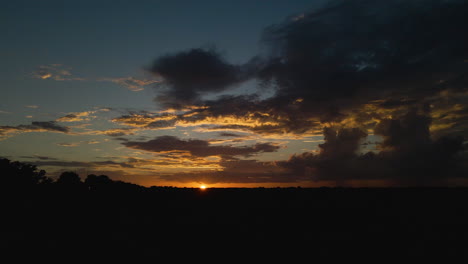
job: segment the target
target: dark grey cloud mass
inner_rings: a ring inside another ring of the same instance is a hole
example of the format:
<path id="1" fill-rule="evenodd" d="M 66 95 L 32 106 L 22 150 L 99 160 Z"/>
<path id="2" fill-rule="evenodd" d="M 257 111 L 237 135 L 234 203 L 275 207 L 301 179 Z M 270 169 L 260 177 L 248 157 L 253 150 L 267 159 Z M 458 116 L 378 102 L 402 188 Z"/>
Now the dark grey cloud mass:
<path id="1" fill-rule="evenodd" d="M 161 57 L 154 62 L 151 72 L 163 76 L 166 81 L 168 90 L 159 97 L 166 105 L 184 107 L 187 103 L 209 107 L 193 117 L 228 115 L 243 116 L 260 112 L 269 113 L 269 120 L 281 120 L 282 125 L 256 129 L 268 131 L 302 133 L 314 126 L 315 122 L 339 122 L 367 104 L 391 110 L 428 103 L 437 103 L 433 97 L 443 92 L 466 92 L 468 77 L 468 38 L 463 29 L 467 23 L 465 14 L 468 10 L 467 1 L 451 0 L 447 1 L 437 0 L 415 1 L 393 0 L 357 0 L 353 1 L 331 1 L 324 7 L 294 19 L 289 18 L 285 22 L 268 27 L 264 32 L 262 40 L 268 50 L 265 55 L 256 57 L 244 65 L 233 65 L 223 60 L 219 54 L 212 50 L 195 49 Z M 217 100 L 200 101 L 199 94 L 220 91 L 249 78 L 254 78 L 275 89 L 273 97 L 262 100 L 255 96 L 239 96 L 223 97 Z"/>
<path id="2" fill-rule="evenodd" d="M 280 147 L 267 143 L 258 143 L 252 146 L 238 147 L 227 145 L 214 146 L 210 145 L 208 141 L 191 139 L 187 140 L 182 140 L 173 136 L 161 136 L 152 140 L 140 142 L 131 141 L 123 142 L 121 143 L 125 146 L 131 148 L 144 150 L 152 152 L 188 151 L 194 156 L 204 157 L 217 155 L 226 156 L 238 156 L 238 155 L 247 157 L 257 153 L 266 152 L 276 152 Z"/>
<path id="3" fill-rule="evenodd" d="M 391 180 L 398 184 L 412 185 L 431 184 L 438 183 L 451 177 L 462 177 L 466 172 L 463 164 L 466 163 L 466 157 L 463 157 L 463 137 L 443 137 L 436 140 L 431 139 L 429 133 L 430 117 L 412 112 L 399 119 L 391 119 L 379 124 L 375 133 L 383 137 L 382 149 L 379 153 L 369 152 L 362 154 L 358 153 L 360 143 L 366 134 L 356 129 L 325 129 L 325 143 L 320 145 L 320 152 L 316 154 L 308 152 L 293 156 L 287 161 L 277 162 L 278 166 L 286 168 L 294 175 L 307 175 L 316 180 L 331 180 L 342 181 L 360 179 L 384 179 Z"/>
<path id="4" fill-rule="evenodd" d="M 182 108 L 188 105 L 200 106 L 187 114 L 178 116 L 177 121 L 194 122 L 213 117 L 249 117 L 259 122 L 254 127 L 243 122 L 213 125 L 210 129 L 237 129 L 257 133 L 292 133 L 301 134 L 322 128 L 326 143 L 320 145 L 320 153 L 306 153 L 294 155 L 287 161 L 279 161 L 277 165 L 288 170 L 293 175 L 307 175 L 318 180 L 372 179 L 376 178 L 415 181 L 422 183 L 426 180 L 462 175 L 467 153 L 462 151 L 463 137 L 467 137 L 468 114 L 468 34 L 466 34 L 468 2 L 463 0 L 340 0 L 328 2 L 324 7 L 269 27 L 263 33 L 262 40 L 267 50 L 244 65 L 233 65 L 223 60 L 217 52 L 195 49 L 157 59 L 151 69 L 153 73 L 163 76 L 167 83 L 167 91 L 158 98 L 168 105 Z M 199 95 L 224 90 L 249 78 L 258 80 L 263 86 L 273 88 L 275 92 L 271 97 L 264 99 L 257 95 L 224 96 L 214 99 L 202 101 Z M 359 146 L 370 130 L 383 139 L 377 145 L 379 151 L 359 154 Z M 130 147 L 151 147 L 134 142 Z M 193 141 L 206 149 L 205 143 Z M 155 149 L 165 149 L 156 143 Z"/>
<path id="5" fill-rule="evenodd" d="M 280 87 L 276 97 L 293 100 L 298 96 L 309 102 L 320 103 L 344 103 L 338 99 L 343 99 L 346 103 L 355 104 L 358 96 L 365 99 L 400 93 L 422 99 L 422 95 L 431 94 L 440 89 L 438 81 L 457 82 L 466 74 L 468 66 L 464 62 L 468 54 L 466 47 L 468 39 L 461 29 L 466 23 L 465 13 L 468 9 L 467 1 L 442 1 L 438 0 L 418 1 L 391 0 L 381 1 L 356 0 L 358 1 L 333 1 L 326 8 L 305 15 L 302 19 L 270 27 L 265 31 L 264 38 L 272 47 L 272 57 L 260 73 L 261 78 L 274 82 Z M 352 102 L 345 101 L 352 98 Z"/>
<path id="6" fill-rule="evenodd" d="M 227 63 L 215 49 L 201 49 L 197 48 L 175 54 L 171 54 L 158 58 L 149 69 L 151 72 L 164 78 L 165 83 L 169 86 L 169 91 L 158 98 L 160 102 L 169 104 L 176 101 L 186 104 L 193 103 L 202 94 L 208 92 L 218 92 L 223 90 L 234 84 L 247 80 L 246 72 L 243 71 L 241 67 Z"/>
<path id="7" fill-rule="evenodd" d="M 298 19 L 271 26 L 265 30 L 263 40 L 270 48 L 270 57 L 258 57 L 244 65 L 232 65 L 222 60 L 217 52 L 196 49 L 162 57 L 156 60 L 151 71 L 164 77 L 169 85 L 172 99 L 182 101 L 195 98 L 199 92 L 209 92 L 222 90 L 233 84 L 248 77 L 253 77 L 274 84 L 278 90 L 272 102 L 290 103 L 300 97 L 310 104 L 301 110 L 313 110 L 318 103 L 322 108 L 326 103 L 338 108 L 344 103 L 340 99 L 354 105 L 360 101 L 400 92 L 422 98 L 420 92 L 427 96 L 443 88 L 449 83 L 458 83 L 466 81 L 467 64 L 466 63 L 468 38 L 463 29 L 466 24 L 465 14 L 468 9 L 468 2 L 454 0 L 446 1 L 438 0 L 416 1 L 393 0 L 383 1 L 355 0 L 357 1 L 331 1 L 325 8 L 306 14 Z M 390 100 L 398 104 L 398 97 Z M 444 85 L 440 85 L 439 80 L 444 80 Z M 411 102 L 413 98 L 404 101 Z"/>

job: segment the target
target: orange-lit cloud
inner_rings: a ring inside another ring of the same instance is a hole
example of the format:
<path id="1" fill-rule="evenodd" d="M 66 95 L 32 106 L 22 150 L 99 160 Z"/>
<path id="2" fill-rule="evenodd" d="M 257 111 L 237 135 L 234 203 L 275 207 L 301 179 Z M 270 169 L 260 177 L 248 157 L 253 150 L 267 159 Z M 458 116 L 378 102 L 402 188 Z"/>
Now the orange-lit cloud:
<path id="1" fill-rule="evenodd" d="M 96 117 L 90 115 L 93 114 L 97 111 L 85 111 L 83 112 L 78 112 L 70 113 L 57 119 L 56 121 L 59 122 L 79 122 L 88 121 Z"/>
<path id="2" fill-rule="evenodd" d="M 156 153 L 160 152 L 175 151 L 188 151 L 192 156 L 204 157 L 220 155 L 223 156 L 249 156 L 263 152 L 276 152 L 280 147 L 269 143 L 260 143 L 250 146 L 235 147 L 228 145 L 211 145 L 208 141 L 191 139 L 187 140 L 182 140 L 173 136 L 161 136 L 151 140 L 139 142 L 135 141 L 126 141 L 121 144 L 129 148 L 138 149 Z"/>
<path id="3" fill-rule="evenodd" d="M 0 140 L 7 138 L 15 134 L 34 132 L 47 132 L 66 133 L 70 133 L 70 128 L 65 126 L 58 125 L 55 121 L 46 121 L 44 122 L 34 121 L 29 125 L 6 126 L 0 126 Z"/>

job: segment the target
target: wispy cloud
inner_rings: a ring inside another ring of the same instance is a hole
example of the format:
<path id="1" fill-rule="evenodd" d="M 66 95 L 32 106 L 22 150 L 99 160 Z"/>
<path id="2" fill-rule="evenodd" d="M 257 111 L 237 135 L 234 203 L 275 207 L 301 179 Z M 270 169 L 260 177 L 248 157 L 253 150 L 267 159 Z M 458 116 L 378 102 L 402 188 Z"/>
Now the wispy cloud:
<path id="1" fill-rule="evenodd" d="M 83 80 L 92 81 L 111 82 L 122 86 L 131 91 L 135 91 L 135 92 L 144 90 L 146 85 L 147 86 L 155 83 L 162 82 L 162 80 L 156 79 L 140 79 L 136 77 L 131 76 L 127 77 L 116 77 L 114 78 L 106 77 L 94 79 L 79 77 L 74 76 L 71 71 L 71 67 L 67 67 L 61 64 L 51 64 L 47 65 L 42 65 L 37 68 L 31 75 L 35 78 L 44 80 L 67 81 L 85 81 Z"/>
<path id="2" fill-rule="evenodd" d="M 112 129 L 102 130 L 91 130 L 83 132 L 78 133 L 78 134 L 83 135 L 105 135 L 113 137 L 119 137 L 129 135 L 134 135 L 135 133 L 138 129 L 134 128 L 110 128 Z"/>
<path id="3" fill-rule="evenodd" d="M 40 122 L 38 121 L 34 121 L 29 125 L 7 126 L 0 126 L 0 139 L 4 139 L 7 138 L 13 134 L 33 132 L 49 132 L 66 133 L 70 133 L 70 128 L 65 126 L 58 125 L 55 121 L 44 121 Z"/>
<path id="4" fill-rule="evenodd" d="M 65 142 L 57 143 L 57 145 L 65 147 L 76 147 L 84 144 L 89 145 L 94 144 L 98 144 L 102 142 L 95 140 L 88 140 L 88 141 L 70 142 Z"/>
<path id="5" fill-rule="evenodd" d="M 97 111 L 85 111 L 83 112 L 78 112 L 70 113 L 57 119 L 56 121 L 59 122 L 77 122 L 88 121 L 96 117 L 90 115 L 94 113 Z"/>
<path id="6" fill-rule="evenodd" d="M 33 77 L 36 78 L 45 80 L 48 79 L 59 81 L 82 81 L 86 79 L 79 77 L 74 77 L 71 72 L 71 68 L 65 66 L 61 64 L 50 64 L 48 65 L 42 65 L 37 68 L 32 74 Z"/>
<path id="7" fill-rule="evenodd" d="M 113 78 L 103 78 L 98 80 L 101 81 L 105 81 L 115 83 L 120 85 L 126 88 L 131 91 L 135 92 L 144 90 L 144 87 L 154 83 L 162 82 L 160 80 L 156 80 L 140 79 L 133 77 L 129 76 L 131 77 Z"/>
<path id="8" fill-rule="evenodd" d="M 36 109 L 40 107 L 37 105 L 27 105 L 24 107 L 29 108 Z"/>

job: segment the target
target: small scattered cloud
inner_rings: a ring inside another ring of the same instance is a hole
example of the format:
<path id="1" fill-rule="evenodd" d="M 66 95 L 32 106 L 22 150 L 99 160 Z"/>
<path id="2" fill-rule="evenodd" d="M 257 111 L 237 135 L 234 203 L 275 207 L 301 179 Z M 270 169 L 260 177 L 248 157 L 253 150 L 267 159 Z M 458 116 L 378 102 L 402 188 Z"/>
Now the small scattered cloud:
<path id="1" fill-rule="evenodd" d="M 118 84 L 126 88 L 131 91 L 135 92 L 144 90 L 145 86 L 151 85 L 152 84 L 161 82 L 162 81 L 158 80 L 138 79 L 134 77 L 124 77 L 120 78 L 103 78 L 98 81 L 106 81 Z"/>
<path id="2" fill-rule="evenodd" d="M 134 128 L 111 128 L 113 129 L 101 130 L 91 130 L 83 132 L 81 132 L 78 134 L 85 135 L 105 135 L 113 137 L 119 137 L 129 135 L 134 135 L 135 133 L 138 129 Z"/>
<path id="3" fill-rule="evenodd" d="M 35 78 L 42 79 L 44 80 L 49 79 L 57 81 L 82 81 L 85 79 L 78 77 L 74 77 L 71 72 L 71 68 L 65 66 L 61 64 L 50 64 L 48 65 L 42 65 L 37 68 L 31 75 Z"/>
<path id="4" fill-rule="evenodd" d="M 37 105 L 27 105 L 24 107 L 29 108 L 36 109 L 40 107 Z"/>
<path id="5" fill-rule="evenodd" d="M 58 160 L 55 158 L 47 156 L 33 155 L 31 156 L 20 156 L 20 158 L 28 159 L 32 159 L 47 160 Z"/>
<path id="6" fill-rule="evenodd" d="M 68 142 L 64 143 L 57 143 L 58 146 L 67 147 L 76 147 L 80 145 L 80 143 L 78 142 Z"/>
<path id="7" fill-rule="evenodd" d="M 89 145 L 98 144 L 100 143 L 100 141 L 94 140 L 89 140 L 87 141 L 71 142 L 67 142 L 57 143 L 57 145 L 65 147 L 76 147 L 85 144 Z"/>
<path id="8" fill-rule="evenodd" d="M 223 132 L 218 134 L 220 135 L 218 136 L 225 137 L 243 137 L 243 135 L 232 133 Z"/>
<path id="9" fill-rule="evenodd" d="M 56 121 L 59 122 L 80 122 L 89 121 L 93 118 L 95 118 L 95 116 L 91 116 L 91 114 L 95 113 L 97 111 L 85 111 L 83 112 L 78 112 L 70 113 L 57 119 Z"/>

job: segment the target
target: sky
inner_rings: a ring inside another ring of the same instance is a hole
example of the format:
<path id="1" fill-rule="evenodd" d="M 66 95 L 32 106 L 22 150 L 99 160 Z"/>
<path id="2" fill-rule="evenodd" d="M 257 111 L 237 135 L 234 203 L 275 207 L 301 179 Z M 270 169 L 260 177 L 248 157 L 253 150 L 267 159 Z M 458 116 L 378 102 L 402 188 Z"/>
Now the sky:
<path id="1" fill-rule="evenodd" d="M 371 187 L 394 186 L 467 186 L 468 78 L 468 38 L 466 34 L 468 2 L 463 0 L 359 0 L 259 1 L 45 1 L 12 1 L 3 4 L 0 13 L 0 27 L 3 37 L 0 43 L 0 92 L 0 157 L 35 164 L 53 178 L 65 171 L 76 171 L 83 179 L 89 174 L 105 174 L 111 178 L 145 186 L 210 187 L 308 187 L 331 186 Z"/>

